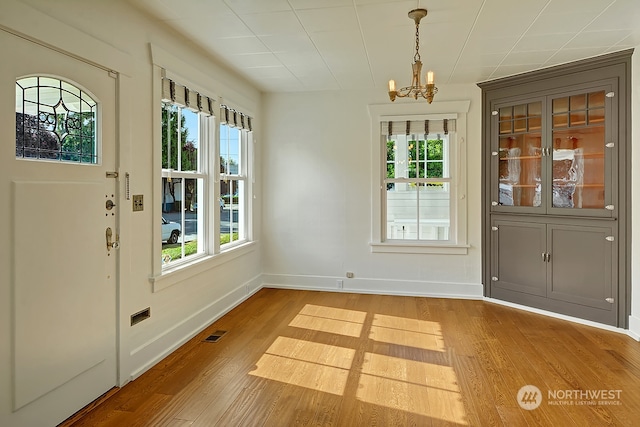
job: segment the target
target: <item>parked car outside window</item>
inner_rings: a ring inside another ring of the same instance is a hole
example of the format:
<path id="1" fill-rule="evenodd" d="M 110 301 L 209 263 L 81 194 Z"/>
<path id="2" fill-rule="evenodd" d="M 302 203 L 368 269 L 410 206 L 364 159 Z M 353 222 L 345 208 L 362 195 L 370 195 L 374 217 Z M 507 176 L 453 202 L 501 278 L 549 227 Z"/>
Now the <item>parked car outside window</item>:
<path id="1" fill-rule="evenodd" d="M 181 227 L 179 223 L 169 221 L 162 216 L 162 241 L 166 241 L 168 243 L 173 244 L 177 243 L 179 237 L 181 233 Z"/>

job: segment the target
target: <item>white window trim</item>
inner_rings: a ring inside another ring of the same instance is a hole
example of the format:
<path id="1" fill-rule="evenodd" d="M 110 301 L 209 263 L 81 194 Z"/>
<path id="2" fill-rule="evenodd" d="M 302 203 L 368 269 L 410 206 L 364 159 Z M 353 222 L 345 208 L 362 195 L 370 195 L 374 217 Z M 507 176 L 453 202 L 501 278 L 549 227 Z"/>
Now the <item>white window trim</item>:
<path id="1" fill-rule="evenodd" d="M 372 252 L 377 253 L 458 254 L 467 254 L 469 246 L 467 242 L 467 166 L 467 150 L 466 146 L 467 134 L 467 115 L 471 101 L 453 101 L 435 102 L 431 104 L 418 103 L 386 104 L 377 104 L 369 105 L 369 112 L 371 120 L 371 139 L 373 146 L 371 161 L 372 177 L 371 181 L 372 213 L 371 222 L 372 226 L 370 247 Z M 380 124 L 383 121 L 414 120 L 418 117 L 436 120 L 439 119 L 456 118 L 455 142 L 452 137 L 449 142 L 454 150 L 451 166 L 454 172 L 452 185 L 455 186 L 455 194 L 452 198 L 451 221 L 455 221 L 455 242 L 419 241 L 383 241 L 385 225 L 382 220 L 384 207 L 382 205 L 384 187 L 382 173 L 382 161 L 386 158 L 385 145 L 381 144 L 380 131 Z"/>
<path id="2" fill-rule="evenodd" d="M 218 209 L 214 209 L 204 220 L 205 226 L 209 228 L 207 244 L 207 252 L 174 266 L 163 269 L 161 257 L 161 221 L 162 213 L 159 205 L 152 204 L 153 214 L 152 240 L 153 244 L 152 271 L 148 278 L 154 293 L 182 282 L 189 278 L 219 266 L 231 260 L 254 251 L 256 247 L 252 233 L 252 211 L 248 210 L 247 239 L 235 245 L 228 245 L 221 249 L 219 243 L 220 235 L 219 231 L 220 213 Z M 151 50 L 154 54 L 152 108 L 156 111 L 162 103 L 162 77 L 177 78 L 174 74 L 167 71 L 158 63 L 168 63 L 177 68 L 182 68 L 189 71 L 188 75 L 204 76 L 187 64 L 156 48 Z M 153 195 L 162 194 L 162 149 L 161 145 L 162 137 L 162 119 L 161 114 L 153 114 L 153 168 L 154 172 L 153 185 Z M 213 140 L 208 148 L 214 157 L 219 159 L 219 124 L 218 117 L 213 117 Z M 219 195 L 219 173 L 209 173 L 210 184 L 206 194 L 212 200 L 218 200 Z M 247 185 L 249 186 L 247 208 L 252 209 L 251 203 L 253 196 L 253 165 L 249 165 Z M 203 92 L 215 94 L 216 93 L 191 82 L 193 81 L 177 75 L 179 81 Z M 219 111 L 219 103 L 215 102 L 214 111 Z M 155 56 L 159 56 L 162 61 L 157 61 Z M 251 137 L 249 141 L 256 142 Z M 162 55 L 155 55 L 159 51 Z"/>

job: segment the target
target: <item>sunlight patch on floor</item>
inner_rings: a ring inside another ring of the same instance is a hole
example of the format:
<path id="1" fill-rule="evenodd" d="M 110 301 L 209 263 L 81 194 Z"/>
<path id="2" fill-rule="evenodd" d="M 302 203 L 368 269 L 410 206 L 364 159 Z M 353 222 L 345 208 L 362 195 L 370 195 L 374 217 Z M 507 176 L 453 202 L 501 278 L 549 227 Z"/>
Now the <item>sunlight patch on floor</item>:
<path id="1" fill-rule="evenodd" d="M 443 352 L 445 351 L 444 340 L 438 323 L 428 321 L 376 314 L 374 317 L 370 331 L 369 338 L 376 341 L 405 346 Z"/>
<path id="2" fill-rule="evenodd" d="M 452 367 L 432 364 L 366 352 L 356 398 L 365 402 L 410 412 L 466 426 L 466 415 L 457 383 L 457 377 Z"/>
<path id="3" fill-rule="evenodd" d="M 279 336 L 257 363 L 255 368 L 250 374 L 264 378 L 337 395 L 343 395 L 349 373 L 355 352 L 356 350 Z"/>
<path id="4" fill-rule="evenodd" d="M 358 311 L 341 309 L 307 304 L 290 323 L 289 326 L 337 334 L 354 337 L 359 337 L 362 331 L 363 324 L 366 317 L 366 313 Z"/>

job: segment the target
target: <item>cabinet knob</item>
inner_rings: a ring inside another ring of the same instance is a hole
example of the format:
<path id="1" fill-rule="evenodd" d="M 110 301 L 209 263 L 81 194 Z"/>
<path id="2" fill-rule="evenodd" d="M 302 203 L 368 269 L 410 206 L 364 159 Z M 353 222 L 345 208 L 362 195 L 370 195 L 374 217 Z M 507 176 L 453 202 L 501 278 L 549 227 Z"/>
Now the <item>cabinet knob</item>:
<path id="1" fill-rule="evenodd" d="M 606 240 L 610 242 L 613 242 L 615 240 L 614 236 L 606 236 L 605 239 Z"/>
<path id="2" fill-rule="evenodd" d="M 491 229 L 493 231 L 498 231 L 498 227 L 496 226 L 492 226 Z"/>
<path id="3" fill-rule="evenodd" d="M 611 304 L 615 303 L 614 302 L 614 298 L 608 297 L 610 298 L 606 298 L 605 301 Z"/>
<path id="4" fill-rule="evenodd" d="M 606 210 L 613 211 L 614 209 L 614 205 L 606 205 L 605 208 Z"/>
<path id="5" fill-rule="evenodd" d="M 490 279 L 493 281 L 494 281 L 494 282 L 499 280 L 498 277 L 494 276 Z"/>
<path id="6" fill-rule="evenodd" d="M 498 204 L 498 202 L 494 201 L 492 201 L 491 204 L 493 206 L 497 206 Z"/>

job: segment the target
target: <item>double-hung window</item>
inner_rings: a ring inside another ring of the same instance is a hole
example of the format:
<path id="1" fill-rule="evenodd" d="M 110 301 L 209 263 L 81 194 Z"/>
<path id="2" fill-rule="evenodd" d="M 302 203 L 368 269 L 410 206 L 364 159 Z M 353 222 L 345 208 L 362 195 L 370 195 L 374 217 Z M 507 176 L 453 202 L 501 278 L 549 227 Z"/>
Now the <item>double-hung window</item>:
<path id="1" fill-rule="evenodd" d="M 251 133 L 251 119 L 244 115 L 223 105 L 221 109 L 221 123 L 219 127 L 220 188 L 220 241 L 221 249 L 232 246 L 248 239 L 248 214 L 249 194 L 248 174 L 249 152 Z"/>
<path id="2" fill-rule="evenodd" d="M 451 185 L 451 153 L 449 140 L 448 119 L 438 122 L 444 125 L 436 132 L 429 129 L 429 119 L 422 122 L 413 121 L 383 122 L 382 127 L 387 126 L 386 138 L 386 176 L 384 180 L 386 191 L 384 195 L 386 224 L 384 232 L 385 240 L 450 241 L 456 225 L 451 220 L 451 200 L 455 193 L 455 187 Z M 418 131 L 419 125 L 424 125 L 423 132 Z"/>
<path id="3" fill-rule="evenodd" d="M 211 113 L 212 100 L 166 79 L 163 84 L 162 121 L 162 181 L 160 198 L 162 205 L 162 262 L 163 268 L 179 264 L 203 255 L 207 252 L 207 217 L 210 213 L 208 192 L 210 187 L 210 167 L 207 159 L 213 140 L 213 117 Z"/>
<path id="4" fill-rule="evenodd" d="M 466 233 L 466 148 L 464 144 L 466 136 L 466 114 L 469 102 L 448 102 L 438 106 L 434 103 L 430 108 L 437 111 L 425 115 L 423 107 L 407 104 L 398 106 L 370 105 L 374 151 L 371 164 L 374 169 L 372 187 L 373 204 L 371 248 L 375 252 L 435 253 L 463 254 L 467 252 Z"/>

